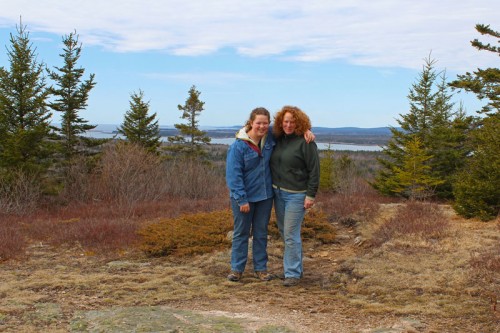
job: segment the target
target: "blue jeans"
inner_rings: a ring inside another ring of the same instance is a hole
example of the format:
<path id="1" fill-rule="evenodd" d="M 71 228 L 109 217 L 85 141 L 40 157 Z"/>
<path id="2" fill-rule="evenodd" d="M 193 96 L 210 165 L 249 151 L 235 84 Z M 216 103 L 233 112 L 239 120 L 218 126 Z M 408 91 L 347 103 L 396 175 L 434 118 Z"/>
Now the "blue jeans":
<path id="1" fill-rule="evenodd" d="M 306 195 L 305 193 L 294 193 L 288 192 L 278 189 L 274 189 L 274 194 L 275 210 L 278 228 L 285 245 L 283 260 L 284 272 L 285 278 L 301 278 L 303 274 L 303 268 L 302 261 L 303 255 L 301 235 L 301 227 L 305 214 L 304 202 Z"/>
<path id="2" fill-rule="evenodd" d="M 248 256 L 248 246 L 250 234 L 253 236 L 252 253 L 254 271 L 266 271 L 268 258 L 267 251 L 267 245 L 268 227 L 273 201 L 271 198 L 257 202 L 250 202 L 250 211 L 247 213 L 241 213 L 238 203 L 231 197 L 231 203 L 234 221 L 234 228 L 232 244 L 231 263 L 231 271 L 244 272 Z"/>

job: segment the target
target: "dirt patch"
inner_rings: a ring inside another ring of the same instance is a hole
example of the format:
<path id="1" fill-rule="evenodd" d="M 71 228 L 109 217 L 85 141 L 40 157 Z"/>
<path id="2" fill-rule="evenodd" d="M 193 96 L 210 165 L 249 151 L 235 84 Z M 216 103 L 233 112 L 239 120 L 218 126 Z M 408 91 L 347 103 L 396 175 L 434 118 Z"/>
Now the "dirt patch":
<path id="1" fill-rule="evenodd" d="M 0 331 L 9 332 L 92 332 L 111 331 L 226 332 L 496 332 L 499 322 L 498 310 L 494 312 L 492 300 L 484 292 L 484 281 L 475 281 L 469 263 L 473 255 L 492 247 L 500 241 L 499 222 L 482 223 L 458 218 L 445 206 L 447 216 L 452 223 L 448 236 L 435 242 L 401 238 L 374 249 L 369 245 L 370 236 L 383 218 L 390 216 L 396 207 L 392 205 L 382 209 L 377 219 L 365 224 L 336 224 L 338 243 L 328 245 L 311 242 L 304 244 L 305 258 L 305 276 L 298 287 L 284 288 L 279 279 L 263 282 L 253 278 L 251 262 L 240 283 L 233 283 L 224 279 L 229 269 L 229 250 L 186 259 L 164 258 L 147 258 L 137 252 L 102 255 L 94 255 L 80 248 L 54 248 L 41 244 L 33 244 L 26 260 L 3 262 L 0 273 Z M 269 245 L 269 270 L 278 273 L 282 271 L 282 241 L 272 239 Z M 491 280 L 487 283 L 495 284 L 499 280 Z"/>

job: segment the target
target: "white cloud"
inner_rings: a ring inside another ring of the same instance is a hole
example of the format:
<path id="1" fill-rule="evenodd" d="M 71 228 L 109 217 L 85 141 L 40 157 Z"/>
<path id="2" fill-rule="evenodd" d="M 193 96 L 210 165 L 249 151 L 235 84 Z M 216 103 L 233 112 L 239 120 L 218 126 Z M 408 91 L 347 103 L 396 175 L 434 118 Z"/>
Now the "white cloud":
<path id="1" fill-rule="evenodd" d="M 485 66 L 497 66 L 497 57 L 482 53 L 478 54 L 470 45 L 469 40 L 479 37 L 474 28 L 476 23 L 497 24 L 500 4 L 497 0 L 443 0 L 439 1 L 379 0 L 308 1 L 290 0 L 267 1 L 261 0 L 191 0 L 106 0 L 66 1 L 56 0 L 18 0 L 1 4 L 0 26 L 13 26 L 19 23 L 20 15 L 30 31 L 45 31 L 64 35 L 76 29 L 85 45 L 98 45 L 116 52 L 163 50 L 172 54 L 193 56 L 212 53 L 223 48 L 232 48 L 244 56 L 281 56 L 285 59 L 297 61 L 320 61 L 339 59 L 355 64 L 382 67 L 393 67 L 420 68 L 424 57 L 432 50 L 433 56 L 449 69 L 463 71 Z M 497 31 L 500 27 L 492 26 Z"/>

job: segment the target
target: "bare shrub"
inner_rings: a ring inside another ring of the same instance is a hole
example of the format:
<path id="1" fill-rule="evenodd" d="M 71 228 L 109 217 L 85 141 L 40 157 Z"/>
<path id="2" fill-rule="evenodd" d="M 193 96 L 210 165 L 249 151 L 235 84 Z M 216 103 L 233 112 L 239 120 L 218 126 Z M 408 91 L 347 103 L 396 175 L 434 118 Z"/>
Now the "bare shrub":
<path id="1" fill-rule="evenodd" d="M 0 175 L 0 209 L 3 213 L 19 215 L 28 214 L 34 211 L 38 206 L 41 196 L 42 191 L 41 190 L 39 178 L 34 175 L 28 174 L 22 171 L 13 171 L 1 174 Z"/>
<path id="2" fill-rule="evenodd" d="M 21 227 L 17 220 L 11 219 L 6 216 L 0 215 L 0 262 L 17 257 L 24 254 L 24 250 L 27 244 L 25 237 L 23 235 Z"/>
<path id="3" fill-rule="evenodd" d="M 379 204 L 381 200 L 380 196 L 367 184 L 363 182 L 363 191 L 351 194 L 338 193 L 334 194 L 320 194 L 318 198 L 322 204 L 322 208 L 329 216 L 329 220 L 333 222 L 352 221 L 352 226 L 359 222 L 365 222 L 374 218 L 378 210 Z"/>
<path id="4" fill-rule="evenodd" d="M 143 203 L 180 198 L 194 200 L 219 198 L 221 193 L 227 193 L 221 166 L 199 160 L 186 158 L 164 160 L 159 156 L 149 153 L 139 146 L 130 144 L 119 143 L 107 147 L 103 152 L 99 160 L 95 164 L 84 159 L 76 160 L 68 167 L 66 188 L 63 195 L 67 202 L 77 201 L 90 203 L 95 202 L 107 202 L 120 210 L 126 209 L 130 214 Z"/>
<path id="5" fill-rule="evenodd" d="M 143 148 L 137 145 L 120 142 L 114 145 L 110 145 L 105 148 L 97 161 L 90 160 L 86 158 L 76 159 L 68 166 L 66 176 L 66 186 L 62 196 L 68 202 L 76 201 L 89 203 L 98 202 L 104 202 L 108 203 L 113 207 L 130 214 L 140 202 L 153 201 L 160 199 L 166 192 L 165 188 L 167 183 L 166 175 L 164 171 L 161 158 L 148 152 Z"/>
<path id="6" fill-rule="evenodd" d="M 149 153 L 143 148 L 137 145 L 131 144 L 119 143 L 113 147 L 109 147 L 104 150 L 97 172 L 98 179 L 97 190 L 98 199 L 115 202 L 120 206 L 132 207 L 138 202 L 153 200 L 159 199 L 164 192 L 163 187 L 165 183 L 165 175 L 162 169 L 161 159 L 157 155 Z"/>
<path id="7" fill-rule="evenodd" d="M 449 222 L 437 204 L 412 201 L 398 208 L 396 214 L 382 225 L 373 235 L 373 245 L 380 245 L 390 240 L 399 236 L 412 236 L 412 237 L 426 240 L 435 239 L 439 239 L 445 236 L 449 228 Z"/>
<path id="8" fill-rule="evenodd" d="M 184 197 L 191 199 L 206 199 L 214 196 L 214 193 L 219 193 L 225 190 L 225 181 L 221 167 L 214 166 L 213 164 L 190 158 L 180 158 L 167 161 L 165 168 L 168 181 L 168 187 L 167 191 L 169 195 Z"/>
<path id="9" fill-rule="evenodd" d="M 232 216 L 229 210 L 222 211 L 184 215 L 174 219 L 165 219 L 155 223 L 146 226 L 139 230 L 138 234 L 141 236 L 140 248 L 147 254 L 151 256 L 161 256 L 174 255 L 179 256 L 208 253 L 217 250 L 228 248 L 231 243 L 227 237 L 227 233 L 232 229 Z"/>
<path id="10" fill-rule="evenodd" d="M 67 245 L 71 246 L 78 245 L 86 249 L 114 250 L 125 249 L 131 247 L 136 242 L 137 238 L 136 232 L 139 224 L 136 220 L 119 218 L 82 218 L 76 217 L 65 220 L 39 220 L 29 223 L 28 227 L 28 231 L 33 239 L 46 242 L 56 246 L 63 245 Z"/>
<path id="11" fill-rule="evenodd" d="M 85 156 L 77 156 L 67 164 L 65 172 L 65 186 L 61 194 L 62 198 L 69 202 L 86 202 L 91 201 L 95 194 L 95 186 L 91 183 L 96 180 L 92 175 L 93 170 L 95 167 L 95 157 L 90 158 Z"/>

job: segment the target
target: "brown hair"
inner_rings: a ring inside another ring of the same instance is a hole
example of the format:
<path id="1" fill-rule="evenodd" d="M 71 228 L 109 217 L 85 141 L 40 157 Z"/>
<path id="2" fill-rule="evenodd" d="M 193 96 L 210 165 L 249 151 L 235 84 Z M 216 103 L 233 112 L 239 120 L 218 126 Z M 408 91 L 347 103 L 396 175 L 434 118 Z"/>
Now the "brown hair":
<path id="1" fill-rule="evenodd" d="M 251 113 L 249 118 L 245 124 L 245 128 L 246 132 L 250 131 L 252 128 L 252 123 L 255 119 L 257 115 L 263 115 L 267 117 L 270 123 L 271 119 L 270 113 L 266 108 L 262 107 L 258 107 L 254 109 L 253 109 Z"/>
<path id="2" fill-rule="evenodd" d="M 284 132 L 283 127 L 283 119 L 286 113 L 290 113 L 293 117 L 296 125 L 295 132 L 296 135 L 303 135 L 306 131 L 311 129 L 311 123 L 309 117 L 302 110 L 297 107 L 293 106 L 285 106 L 279 111 L 278 111 L 274 117 L 273 133 L 277 136 L 281 136 Z"/>

